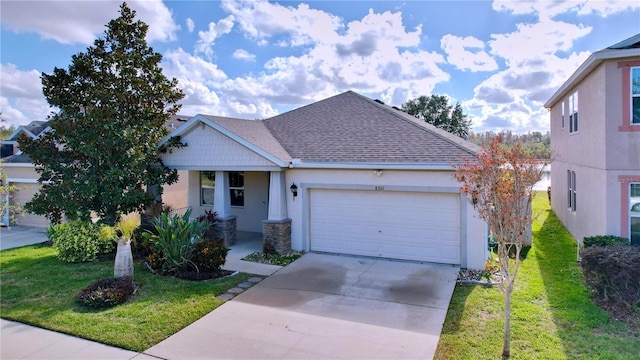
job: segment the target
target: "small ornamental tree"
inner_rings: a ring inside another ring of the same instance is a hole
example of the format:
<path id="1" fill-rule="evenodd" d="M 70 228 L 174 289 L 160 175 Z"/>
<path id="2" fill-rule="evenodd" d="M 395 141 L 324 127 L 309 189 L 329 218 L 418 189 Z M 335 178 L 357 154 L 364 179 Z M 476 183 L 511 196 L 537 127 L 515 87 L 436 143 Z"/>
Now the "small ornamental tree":
<path id="1" fill-rule="evenodd" d="M 497 137 L 488 148 L 484 149 L 475 160 L 464 160 L 457 166 L 453 176 L 461 185 L 461 192 L 466 195 L 482 219 L 486 221 L 490 231 L 497 241 L 498 256 L 502 280 L 500 288 L 504 296 L 504 330 L 503 357 L 510 357 L 510 335 L 511 295 L 520 263 L 520 254 L 527 232 L 532 221 L 531 210 L 531 197 L 534 184 L 540 180 L 544 165 L 534 158 L 525 154 L 519 143 L 508 149 L 501 144 L 503 138 Z M 509 259 L 511 254 L 515 254 L 513 260 Z"/>
<path id="2" fill-rule="evenodd" d="M 180 108 L 179 102 L 185 94 L 177 87 L 177 79 L 167 79 L 159 66 L 163 56 L 147 46 L 145 38 L 149 25 L 135 19 L 135 12 L 124 3 L 120 6 L 120 16 L 108 23 L 103 38 L 98 38 L 86 51 L 73 56 L 68 70 L 55 68 L 52 74 L 42 74 L 43 93 L 48 103 L 60 111 L 50 116 L 51 130 L 36 140 L 24 136 L 19 139 L 20 149 L 30 156 L 40 176 L 41 189 L 25 207 L 30 212 L 46 216 L 54 222 L 59 222 L 64 215 L 69 219 L 89 220 L 92 211 L 105 223 L 113 227 L 122 214 L 144 210 L 156 199 L 147 189 L 155 188 L 161 191 L 162 185 L 177 182 L 177 172 L 164 166 L 159 156 L 158 144 L 169 132 L 165 124 Z"/>

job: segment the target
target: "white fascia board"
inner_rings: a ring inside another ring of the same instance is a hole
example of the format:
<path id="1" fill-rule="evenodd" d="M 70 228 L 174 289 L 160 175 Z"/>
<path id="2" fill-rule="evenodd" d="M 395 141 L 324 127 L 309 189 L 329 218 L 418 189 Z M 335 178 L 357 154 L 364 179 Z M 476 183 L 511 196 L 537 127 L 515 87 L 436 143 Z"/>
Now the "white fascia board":
<path id="1" fill-rule="evenodd" d="M 240 137 L 234 133 L 214 122 L 199 114 L 191 119 L 186 123 L 168 136 L 160 142 L 160 145 L 165 144 L 171 137 L 180 136 L 195 126 L 199 123 L 203 123 L 233 140 L 244 146 L 250 150 L 281 167 L 287 167 L 289 163 L 288 162 L 284 162 L 271 154 L 261 149 L 254 144 Z"/>
<path id="2" fill-rule="evenodd" d="M 32 163 L 6 163 L 2 162 L 2 167 L 34 167 L 36 166 Z"/>
<path id="3" fill-rule="evenodd" d="M 38 179 L 30 178 L 6 178 L 7 182 L 12 183 L 38 183 Z"/>
<path id="4" fill-rule="evenodd" d="M 378 170 L 376 169 L 385 170 L 430 170 L 451 171 L 455 169 L 451 165 L 444 163 L 425 164 L 423 163 L 322 163 L 318 162 L 316 163 L 305 162 L 303 163 L 291 163 L 288 167 L 294 169 L 298 168 L 317 169 L 357 169 Z"/>
<path id="5" fill-rule="evenodd" d="M 35 135 L 24 127 L 23 126 L 19 126 L 8 138 L 8 139 L 12 139 L 17 136 L 20 132 L 24 132 L 33 139 L 37 138 L 36 137 L 36 135 Z M 14 139 L 13 141 L 15 141 Z"/>
<path id="6" fill-rule="evenodd" d="M 605 60 L 620 59 L 631 57 L 640 56 L 640 49 L 636 48 L 631 49 L 625 49 L 621 50 L 607 49 L 596 52 L 590 55 L 587 59 L 551 97 L 544 105 L 545 108 L 549 109 L 563 97 L 564 97 L 575 84 L 583 79 L 592 71 Z"/>

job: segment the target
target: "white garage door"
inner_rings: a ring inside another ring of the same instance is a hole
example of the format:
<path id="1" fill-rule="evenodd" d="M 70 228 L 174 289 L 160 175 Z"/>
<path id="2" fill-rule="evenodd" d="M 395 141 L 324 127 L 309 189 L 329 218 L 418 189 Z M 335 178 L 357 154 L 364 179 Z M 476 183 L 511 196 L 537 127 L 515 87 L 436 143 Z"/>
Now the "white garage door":
<path id="1" fill-rule="evenodd" d="M 29 183 L 12 183 L 11 185 L 15 186 L 17 190 L 13 192 L 13 199 L 12 204 L 22 206 L 26 203 L 31 200 L 35 193 L 39 190 L 40 186 L 39 184 Z M 44 216 L 35 215 L 25 212 L 24 211 L 24 216 L 16 215 L 15 218 L 17 225 L 43 227 L 48 227 L 50 223 Z"/>
<path id="2" fill-rule="evenodd" d="M 310 247 L 312 251 L 317 251 L 399 259 L 455 264 L 460 264 L 460 221 L 459 194 L 382 191 L 368 191 L 312 189 L 310 193 Z"/>

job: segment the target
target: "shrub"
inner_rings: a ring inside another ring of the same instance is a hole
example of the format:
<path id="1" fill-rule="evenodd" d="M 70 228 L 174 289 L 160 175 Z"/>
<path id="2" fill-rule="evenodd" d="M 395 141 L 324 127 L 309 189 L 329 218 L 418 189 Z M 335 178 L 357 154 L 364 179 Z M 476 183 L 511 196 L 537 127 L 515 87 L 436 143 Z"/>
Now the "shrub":
<path id="1" fill-rule="evenodd" d="M 48 232 L 53 245 L 58 251 L 58 258 L 63 261 L 70 262 L 81 262 L 94 261 L 98 255 L 112 253 L 115 249 L 115 232 L 111 230 L 107 227 L 89 222 L 79 221 L 72 221 L 72 222 L 56 225 L 51 228 Z"/>
<path id="2" fill-rule="evenodd" d="M 583 243 L 584 247 L 599 246 L 627 245 L 630 245 L 629 239 L 617 236 L 611 235 L 600 235 L 596 236 L 584 237 Z"/>
<path id="3" fill-rule="evenodd" d="M 204 230 L 203 237 L 204 240 L 215 240 L 215 233 L 214 226 L 216 222 L 215 220 L 217 213 L 209 210 L 205 210 L 205 214 L 198 217 L 197 222 L 208 222 L 208 227 Z"/>
<path id="4" fill-rule="evenodd" d="M 228 250 L 220 241 L 210 240 L 204 240 L 194 244 L 193 256 L 191 260 L 193 264 L 198 272 L 206 272 L 206 273 L 219 271 L 226 261 Z"/>
<path id="5" fill-rule="evenodd" d="M 594 246 L 582 249 L 581 252 L 582 259 L 581 264 L 586 281 L 594 291 L 598 299 L 606 301 L 620 302 L 630 306 L 635 305 L 640 306 L 640 261 L 640 247 L 630 246 Z"/>
<path id="6" fill-rule="evenodd" d="M 130 296 L 134 293 L 135 287 L 130 278 L 106 278 L 94 282 L 80 292 L 76 297 L 76 301 L 82 305 L 94 308 L 100 308 L 111 307 L 126 302 Z"/>
<path id="7" fill-rule="evenodd" d="M 192 244 L 201 241 L 204 231 L 211 225 L 207 222 L 190 221 L 191 210 L 189 209 L 181 216 L 176 215 L 169 217 L 165 212 L 157 219 L 153 223 L 155 232 L 147 231 L 142 235 L 151 242 L 153 251 L 162 256 L 163 266 L 163 271 L 168 272 L 174 272 L 181 269 L 186 269 L 191 262 L 194 248 Z"/>

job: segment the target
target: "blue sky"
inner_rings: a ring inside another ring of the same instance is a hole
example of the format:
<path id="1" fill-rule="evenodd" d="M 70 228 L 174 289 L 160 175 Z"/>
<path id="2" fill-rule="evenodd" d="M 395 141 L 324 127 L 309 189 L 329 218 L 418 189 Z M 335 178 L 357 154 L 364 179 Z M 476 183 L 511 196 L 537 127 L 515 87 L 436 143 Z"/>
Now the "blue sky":
<path id="1" fill-rule="evenodd" d="M 419 95 L 442 94 L 461 104 L 471 120 L 473 131 L 511 130 L 517 133 L 548 130 L 548 111 L 541 106 L 590 54 L 640 32 L 640 1 L 397 1 L 183 1 L 141 0 L 127 2 L 150 27 L 147 39 L 152 47 L 163 55 L 163 70 L 167 76 L 177 78 L 186 95 L 181 112 L 186 115 L 205 114 L 253 119 L 264 118 L 349 90 L 398 106 Z M 118 16 L 119 1 L 4 1 L 0 2 L 0 109 L 5 124 L 20 125 L 45 118 L 51 111 L 41 93 L 40 73 L 52 73 L 55 67 L 67 68 L 72 55 L 85 50 L 103 31 L 109 20 Z"/>

